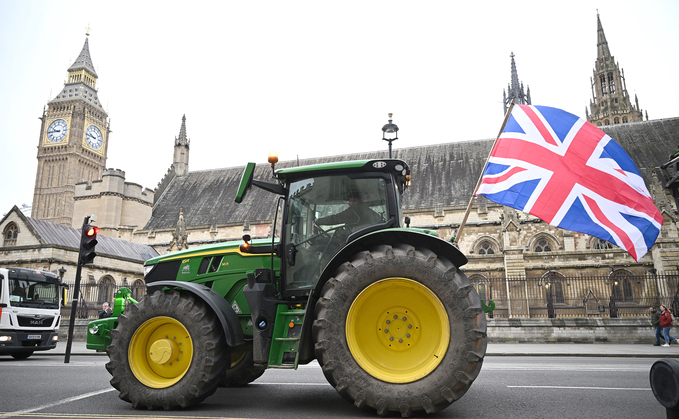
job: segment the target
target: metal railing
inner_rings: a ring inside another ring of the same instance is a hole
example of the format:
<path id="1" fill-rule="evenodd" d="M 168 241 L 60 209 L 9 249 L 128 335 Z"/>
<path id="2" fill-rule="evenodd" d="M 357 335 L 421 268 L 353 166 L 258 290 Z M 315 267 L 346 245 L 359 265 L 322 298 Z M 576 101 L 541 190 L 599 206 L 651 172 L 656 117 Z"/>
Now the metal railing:
<path id="1" fill-rule="evenodd" d="M 589 276 L 567 277 L 554 272 L 540 277 L 500 277 L 472 275 L 469 278 L 482 299 L 495 301 L 496 306 L 494 311 L 486 315 L 490 318 L 506 318 L 511 317 L 534 318 L 601 318 L 646 317 L 650 306 L 667 305 L 675 316 L 679 316 L 679 274 L 671 275 L 657 275 L 649 273 L 644 275 L 604 276 Z M 87 283 L 80 286 L 80 297 L 77 309 L 77 318 L 97 318 L 103 302 L 113 303 L 113 298 L 118 288 L 111 284 L 99 284 Z M 139 300 L 147 293 L 144 285 L 130 286 L 133 299 Z M 70 304 L 62 309 L 62 317 L 70 318 Z M 69 296 L 74 290 L 74 284 L 70 284 Z"/>
<path id="2" fill-rule="evenodd" d="M 107 302 L 112 306 L 114 301 L 114 297 L 119 287 L 111 283 L 103 283 L 97 284 L 96 283 L 80 283 L 79 299 L 76 310 L 76 318 L 81 319 L 94 319 L 98 318 L 99 312 L 102 308 L 103 303 Z M 66 282 L 69 285 L 67 306 L 61 308 L 61 312 L 62 318 L 69 319 L 71 315 L 71 299 L 74 291 L 75 283 Z M 135 285 L 126 287 L 132 289 L 132 298 L 138 301 L 146 294 L 146 285 L 136 284 Z"/>
<path id="3" fill-rule="evenodd" d="M 470 276 L 470 280 L 482 299 L 489 299 L 495 302 L 497 308 L 487 317 L 562 318 L 585 318 L 598 317 L 602 318 L 639 317 L 648 316 L 648 307 L 666 304 L 675 315 L 679 314 L 679 275 L 660 275 L 648 273 L 644 275 L 596 276 L 567 277 L 555 272 L 538 277 L 497 277 L 477 275 Z"/>

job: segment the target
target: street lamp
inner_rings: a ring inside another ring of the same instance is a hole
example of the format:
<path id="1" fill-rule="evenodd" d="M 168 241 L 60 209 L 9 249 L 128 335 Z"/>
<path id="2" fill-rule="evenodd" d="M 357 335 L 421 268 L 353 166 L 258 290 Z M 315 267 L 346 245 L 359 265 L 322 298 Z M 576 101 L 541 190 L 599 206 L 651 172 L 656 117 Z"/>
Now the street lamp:
<path id="1" fill-rule="evenodd" d="M 59 274 L 59 277 L 61 282 L 63 282 L 63 277 L 66 271 L 67 271 L 63 266 L 58 270 Z"/>
<path id="2" fill-rule="evenodd" d="M 398 139 L 397 133 L 399 129 L 398 126 L 392 123 L 392 113 L 388 113 L 389 118 L 388 123 L 382 127 L 383 135 L 383 140 L 388 141 L 389 149 L 389 158 L 392 158 L 392 142 Z"/>

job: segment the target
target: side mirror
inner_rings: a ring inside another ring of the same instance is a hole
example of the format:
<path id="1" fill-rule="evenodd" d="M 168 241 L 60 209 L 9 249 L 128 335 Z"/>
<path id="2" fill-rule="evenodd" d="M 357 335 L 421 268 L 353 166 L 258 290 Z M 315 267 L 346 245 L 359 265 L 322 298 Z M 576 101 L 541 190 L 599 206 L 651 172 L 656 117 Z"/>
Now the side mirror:
<path id="1" fill-rule="evenodd" d="M 253 162 L 249 162 L 246 166 L 241 179 L 237 193 L 235 199 L 235 203 L 241 203 L 247 192 L 251 187 L 254 175 L 254 171 L 256 164 Z"/>

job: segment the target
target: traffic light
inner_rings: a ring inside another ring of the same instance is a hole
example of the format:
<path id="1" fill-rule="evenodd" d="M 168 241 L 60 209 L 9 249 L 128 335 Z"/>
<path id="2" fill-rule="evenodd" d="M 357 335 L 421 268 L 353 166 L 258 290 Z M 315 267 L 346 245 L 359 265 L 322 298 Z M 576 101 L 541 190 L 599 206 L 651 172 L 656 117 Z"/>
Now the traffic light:
<path id="1" fill-rule="evenodd" d="M 95 251 L 95 247 L 98 242 L 96 238 L 99 230 L 99 228 L 88 224 L 83 227 L 80 248 L 79 260 L 81 265 L 89 264 L 93 263 L 93 261 L 96 255 Z"/>

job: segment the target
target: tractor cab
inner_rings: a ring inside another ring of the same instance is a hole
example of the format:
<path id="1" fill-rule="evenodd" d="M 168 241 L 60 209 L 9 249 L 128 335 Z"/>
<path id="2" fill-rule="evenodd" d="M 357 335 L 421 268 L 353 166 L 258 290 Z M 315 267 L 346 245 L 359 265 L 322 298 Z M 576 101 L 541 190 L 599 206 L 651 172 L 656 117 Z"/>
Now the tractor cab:
<path id="1" fill-rule="evenodd" d="M 281 257 L 282 294 L 286 296 L 306 296 L 316 285 L 325 268 L 337 253 L 349 243 L 371 232 L 401 226 L 402 214 L 400 208 L 401 195 L 407 186 L 410 178 L 410 170 L 404 161 L 392 159 L 329 163 L 275 170 L 273 177 L 278 180 L 277 184 L 252 180 L 254 163 L 251 170 L 245 170 L 236 202 L 241 201 L 251 184 L 285 196 L 281 244 L 277 249 Z M 261 247 L 255 251 L 263 251 Z"/>

